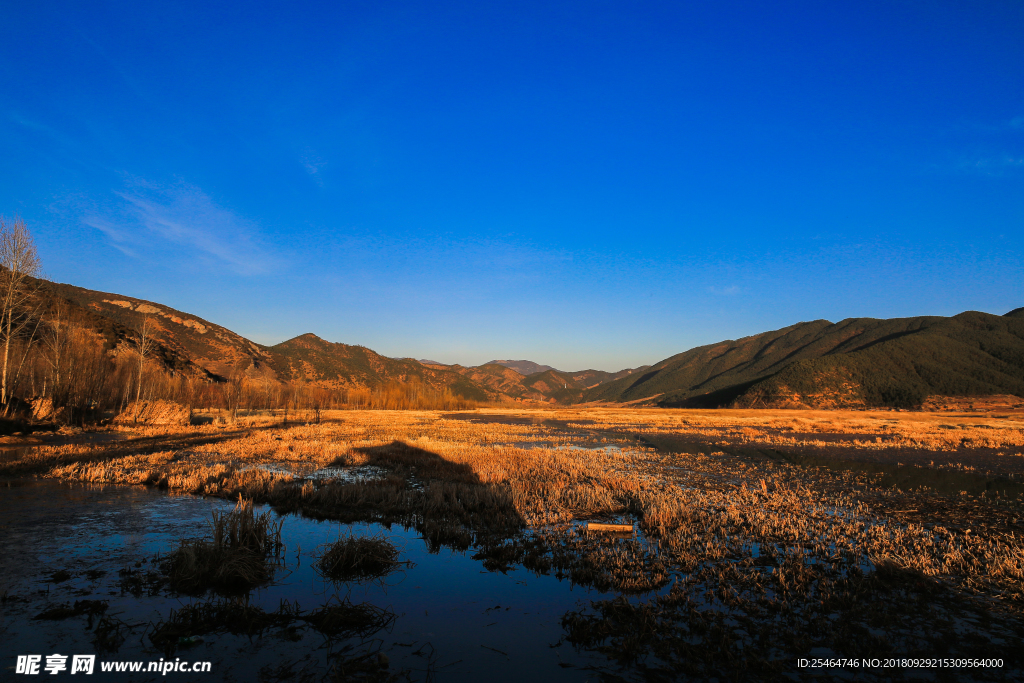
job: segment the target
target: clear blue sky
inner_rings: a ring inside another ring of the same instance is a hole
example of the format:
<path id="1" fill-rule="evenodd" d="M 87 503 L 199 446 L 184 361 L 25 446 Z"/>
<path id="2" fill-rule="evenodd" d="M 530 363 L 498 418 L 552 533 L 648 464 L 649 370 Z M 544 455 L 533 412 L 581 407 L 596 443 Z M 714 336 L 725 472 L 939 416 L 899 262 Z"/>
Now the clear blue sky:
<path id="1" fill-rule="evenodd" d="M 265 344 L 307 332 L 391 354 L 473 364 L 496 358 L 526 358 L 565 369 L 617 369 L 655 361 L 694 346 L 820 318 L 946 315 L 970 309 L 1002 314 L 1024 302 L 1024 2 L 870 2 L 340 2 L 334 3 L 40 2 L 0 4 L 0 215 L 21 214 L 34 234 L 50 279 L 157 301 L 207 318 Z"/>

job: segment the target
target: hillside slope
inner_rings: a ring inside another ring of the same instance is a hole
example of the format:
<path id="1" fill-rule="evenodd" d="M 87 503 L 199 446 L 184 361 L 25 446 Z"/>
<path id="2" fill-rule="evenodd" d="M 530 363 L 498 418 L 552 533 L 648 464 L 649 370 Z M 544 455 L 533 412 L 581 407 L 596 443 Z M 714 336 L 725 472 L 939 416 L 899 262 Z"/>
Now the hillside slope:
<path id="1" fill-rule="evenodd" d="M 998 394 L 1024 395 L 1024 317 L 1014 311 L 1004 317 L 970 311 L 951 318 L 923 317 L 884 320 L 859 318 L 833 323 L 823 320 L 802 323 L 746 338 L 699 347 L 659 362 L 638 376 L 629 376 L 585 391 L 584 400 L 627 401 L 646 399 L 664 405 L 711 407 L 727 405 L 770 407 L 800 406 L 821 407 L 892 406 L 917 406 L 930 394 L 956 396 Z"/>
<path id="2" fill-rule="evenodd" d="M 436 389 L 447 389 L 455 394 L 471 400 L 503 400 L 502 395 L 477 384 L 454 371 L 429 367 L 411 359 L 399 360 L 390 359 L 363 347 L 329 343 L 310 333 L 270 347 L 258 344 L 212 322 L 161 304 L 128 296 L 90 290 L 74 286 L 40 281 L 39 286 L 49 299 L 51 307 L 64 300 L 77 324 L 92 329 L 110 350 L 134 349 L 136 335 L 144 320 L 148 319 L 156 344 L 152 356 L 169 371 L 191 373 L 215 380 L 225 379 L 236 371 L 261 371 L 282 382 L 300 381 L 317 386 L 342 387 L 375 387 L 390 381 L 418 380 Z"/>
<path id="3" fill-rule="evenodd" d="M 545 394 L 523 384 L 524 376 L 512 368 L 499 364 L 489 363 L 480 366 L 472 367 L 464 367 L 459 365 L 445 366 L 461 374 L 476 384 L 486 387 L 500 395 L 520 401 L 548 401 L 549 397 Z"/>
<path id="4" fill-rule="evenodd" d="M 159 354 L 169 368 L 183 370 L 193 366 L 201 373 L 213 377 L 226 377 L 236 365 L 263 367 L 271 362 L 271 356 L 263 347 L 227 329 L 201 318 L 149 301 L 123 295 L 90 290 L 70 285 L 39 281 L 40 288 L 51 296 L 62 298 L 76 309 L 83 322 L 104 336 L 111 348 L 116 348 L 135 335 L 145 319 L 149 318 L 153 336 L 160 344 Z"/>
<path id="5" fill-rule="evenodd" d="M 508 398 L 527 401 L 560 402 L 572 402 L 579 399 L 584 390 L 644 370 L 649 366 L 633 369 L 625 369 L 614 373 L 597 370 L 587 370 L 575 372 L 565 372 L 530 361 L 494 361 L 478 366 L 445 365 L 432 361 L 420 360 L 426 367 L 437 369 L 449 369 L 457 372 L 478 384 L 489 388 Z M 525 370 L 536 370 L 532 372 L 522 372 Z"/>
<path id="6" fill-rule="evenodd" d="M 492 400 L 498 398 L 498 393 L 490 391 L 455 371 L 425 365 L 413 359 L 394 359 L 383 356 L 365 347 L 329 342 L 308 333 L 273 346 L 266 348 L 271 358 L 271 364 L 280 379 L 287 381 L 300 381 L 331 387 L 369 387 L 389 381 L 407 382 L 416 379 L 436 389 L 445 388 L 462 397 L 473 400 Z"/>
<path id="7" fill-rule="evenodd" d="M 572 373 L 568 373 L 576 383 L 586 389 L 590 389 L 599 385 L 642 372 L 648 369 L 651 366 L 639 366 L 641 367 L 621 370 L 614 373 L 592 369 Z"/>
<path id="8" fill-rule="evenodd" d="M 917 407 L 929 396 L 986 396 L 1000 394 L 1024 396 L 1024 317 L 995 316 L 977 312 L 966 312 L 950 318 L 940 320 L 914 333 L 882 341 L 850 353 L 836 354 L 792 364 L 771 377 L 755 383 L 736 399 L 739 406 L 808 405 L 818 407 L 888 406 L 899 407 Z"/>

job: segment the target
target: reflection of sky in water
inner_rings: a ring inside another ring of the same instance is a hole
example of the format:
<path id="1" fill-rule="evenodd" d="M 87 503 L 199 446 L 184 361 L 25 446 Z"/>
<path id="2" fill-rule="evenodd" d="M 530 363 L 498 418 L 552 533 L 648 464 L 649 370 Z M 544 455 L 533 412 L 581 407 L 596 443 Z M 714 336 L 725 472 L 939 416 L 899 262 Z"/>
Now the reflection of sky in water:
<path id="1" fill-rule="evenodd" d="M 488 572 L 470 555 L 444 550 L 432 555 L 416 533 L 401 528 L 319 522 L 288 515 L 283 526 L 287 563 L 273 585 L 253 592 L 252 600 L 268 611 L 276 610 L 284 598 L 307 610 L 315 610 L 332 598 L 366 602 L 392 609 L 398 617 L 391 632 L 376 634 L 394 667 L 417 669 L 422 680 L 427 659 L 412 653 L 428 642 L 433 649 L 438 681 L 588 680 L 596 673 L 563 666 L 607 665 L 604 659 L 576 653 L 569 644 L 551 648 L 562 637 L 561 617 L 580 602 L 605 596 L 520 569 L 504 574 Z M 0 592 L 21 599 L 3 604 L 0 631 L 6 659 L 0 666 L 13 666 L 17 654 L 98 654 L 98 660 L 159 660 L 162 656 L 143 635 L 146 624 L 164 619 L 170 610 L 197 600 L 186 596 L 133 597 L 120 592 L 118 570 L 173 548 L 181 536 L 206 535 L 211 511 L 233 506 L 223 499 L 176 496 L 142 487 L 86 486 L 43 481 L 0 490 Z M 324 665 L 329 649 L 321 635 L 307 627 L 300 642 L 291 642 L 268 630 L 262 638 L 211 634 L 200 645 L 175 653 L 183 659 L 213 661 L 215 677 L 254 680 L 260 667 L 306 658 L 310 668 Z M 350 533 L 388 535 L 401 550 L 400 559 L 414 562 L 378 583 L 334 584 L 323 580 L 311 570 L 317 546 Z M 110 600 L 109 613 L 130 624 L 140 624 L 117 653 L 97 653 L 83 616 L 55 622 L 34 621 L 30 618 L 49 606 L 83 599 Z M 64 568 L 74 576 L 63 583 L 49 583 L 46 577 Z M 85 576 L 87 570 L 104 570 L 107 574 L 94 580 Z M 121 673 L 116 680 L 133 680 L 130 675 Z"/>

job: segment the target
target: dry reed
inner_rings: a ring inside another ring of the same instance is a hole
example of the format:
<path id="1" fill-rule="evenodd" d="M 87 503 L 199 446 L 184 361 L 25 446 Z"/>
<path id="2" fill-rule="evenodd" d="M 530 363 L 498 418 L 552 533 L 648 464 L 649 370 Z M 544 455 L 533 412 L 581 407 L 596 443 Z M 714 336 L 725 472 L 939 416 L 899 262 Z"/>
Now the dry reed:
<path id="1" fill-rule="evenodd" d="M 398 559 L 398 549 L 386 538 L 382 536 L 365 537 L 361 536 L 349 536 L 324 545 L 319 548 L 315 567 L 321 575 L 332 580 L 341 581 L 378 579 L 395 570 L 401 563 Z"/>
<path id="2" fill-rule="evenodd" d="M 254 511 L 252 500 L 239 499 L 235 509 L 228 513 L 214 513 L 211 525 L 212 538 L 183 540 L 177 549 L 171 553 L 162 566 L 173 589 L 187 593 L 200 593 L 210 588 L 228 591 L 245 591 L 270 579 L 277 559 L 282 551 L 281 534 L 282 521 L 273 521 L 270 511 L 257 515 Z"/>

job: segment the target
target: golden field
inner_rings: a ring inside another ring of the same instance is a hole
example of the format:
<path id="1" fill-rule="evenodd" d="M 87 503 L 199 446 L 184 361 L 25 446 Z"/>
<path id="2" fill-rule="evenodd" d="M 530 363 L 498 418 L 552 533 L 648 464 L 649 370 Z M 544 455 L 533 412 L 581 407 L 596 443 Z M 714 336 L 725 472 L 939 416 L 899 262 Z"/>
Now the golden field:
<path id="1" fill-rule="evenodd" d="M 985 615 L 988 642 L 1019 638 L 1023 634 L 1024 554 L 1020 473 L 1024 472 L 1024 414 L 1001 414 L 582 408 L 524 410 L 491 408 L 468 411 L 329 411 L 316 423 L 282 423 L 282 415 L 247 414 L 232 423 L 211 412 L 206 425 L 183 427 L 117 425 L 99 433 L 62 435 L 66 441 L 10 453 L 0 465 L 0 477 L 41 476 L 88 482 L 163 486 L 182 493 L 246 498 L 314 517 L 398 523 L 417 528 L 430 544 L 472 551 L 487 569 L 550 572 L 616 595 L 563 619 L 568 640 L 628 663 L 650 654 L 665 671 L 698 674 L 716 668 L 781 666 L 777 651 L 799 651 L 804 642 L 826 642 L 837 653 L 855 639 L 859 653 L 924 652 L 946 642 L 962 615 Z M 635 523 L 637 532 L 621 538 L 586 531 L 583 519 Z M 712 659 L 692 660 L 700 648 Z"/>

